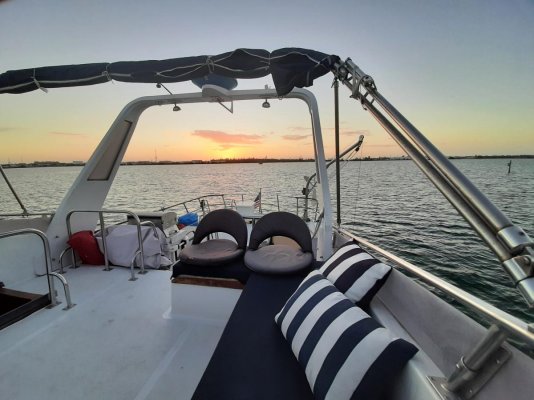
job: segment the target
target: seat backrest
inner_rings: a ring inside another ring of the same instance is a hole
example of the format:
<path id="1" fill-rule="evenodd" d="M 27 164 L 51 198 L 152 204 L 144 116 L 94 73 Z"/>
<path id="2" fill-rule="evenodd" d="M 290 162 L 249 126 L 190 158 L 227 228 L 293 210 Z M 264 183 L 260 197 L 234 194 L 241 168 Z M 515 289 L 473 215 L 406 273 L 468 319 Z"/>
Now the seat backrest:
<path id="1" fill-rule="evenodd" d="M 210 234 L 218 232 L 223 232 L 232 236 L 236 241 L 239 248 L 244 249 L 246 248 L 247 240 L 247 229 L 246 224 L 240 214 L 235 211 L 228 209 L 220 209 L 212 211 L 204 216 L 196 229 L 192 243 L 193 244 L 197 244 L 199 243 Z"/>
<path id="2" fill-rule="evenodd" d="M 305 222 L 299 217 L 294 214 L 287 212 L 279 211 L 267 214 L 257 221 L 252 230 L 249 242 L 249 249 L 256 250 L 263 241 L 274 236 L 282 236 L 290 238 L 296 241 L 304 252 L 312 252 L 312 241 L 310 232 Z"/>

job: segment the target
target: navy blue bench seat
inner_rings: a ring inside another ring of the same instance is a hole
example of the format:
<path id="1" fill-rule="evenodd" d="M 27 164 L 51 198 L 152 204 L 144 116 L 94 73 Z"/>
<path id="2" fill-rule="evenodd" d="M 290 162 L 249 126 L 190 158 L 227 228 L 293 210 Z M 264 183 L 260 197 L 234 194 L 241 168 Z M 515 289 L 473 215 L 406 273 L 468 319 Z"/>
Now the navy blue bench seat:
<path id="1" fill-rule="evenodd" d="M 220 339 L 215 351 L 193 396 L 195 400 L 204 400 L 215 399 L 219 400 L 304 399 L 314 399 L 303 370 L 274 320 L 274 316 L 277 314 L 305 276 L 307 271 L 297 275 L 266 275 L 252 272 Z"/>

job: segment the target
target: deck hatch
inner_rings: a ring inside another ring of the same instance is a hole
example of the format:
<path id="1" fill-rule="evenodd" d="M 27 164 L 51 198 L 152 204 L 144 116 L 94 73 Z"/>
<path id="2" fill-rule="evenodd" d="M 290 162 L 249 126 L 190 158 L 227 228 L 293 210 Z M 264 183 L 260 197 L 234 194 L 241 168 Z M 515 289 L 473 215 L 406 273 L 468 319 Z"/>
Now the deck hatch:
<path id="1" fill-rule="evenodd" d="M 24 292 L 14 290 L 5 288 L 0 288 L 0 330 L 22 319 L 36 311 L 50 304 L 50 299 L 47 293 L 43 295 Z"/>

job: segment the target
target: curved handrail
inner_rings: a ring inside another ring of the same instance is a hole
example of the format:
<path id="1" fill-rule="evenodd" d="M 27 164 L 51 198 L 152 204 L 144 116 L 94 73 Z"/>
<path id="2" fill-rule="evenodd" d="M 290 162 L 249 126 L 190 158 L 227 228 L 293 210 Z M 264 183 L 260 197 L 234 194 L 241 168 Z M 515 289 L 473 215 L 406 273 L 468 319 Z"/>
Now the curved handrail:
<path id="1" fill-rule="evenodd" d="M 63 286 L 67 305 L 63 310 L 67 310 L 75 306 L 77 304 L 72 303 L 71 298 L 69 285 L 66 279 L 62 274 L 54 272 L 52 272 L 49 274 L 58 279 L 59 279 Z"/>
<path id="2" fill-rule="evenodd" d="M 141 226 L 148 226 L 152 227 L 153 232 L 155 237 L 159 240 L 160 240 L 160 236 L 156 226 L 154 223 L 154 222 L 148 220 L 140 223 Z"/>
<path id="3" fill-rule="evenodd" d="M 45 264 L 46 272 L 48 283 L 50 300 L 51 302 L 50 307 L 55 307 L 59 302 L 57 299 L 53 281 L 52 276 L 51 268 L 52 262 L 49 242 L 47 237 L 42 231 L 35 229 L 31 228 L 22 229 L 3 233 L 0 233 L 0 239 L 4 239 L 4 238 L 22 235 L 31 234 L 38 236 L 41 240 L 43 245 L 45 256 Z"/>
<path id="4" fill-rule="evenodd" d="M 72 253 L 73 260 L 75 256 L 73 248 L 69 246 L 63 250 L 60 254 L 59 259 L 60 273 L 63 274 L 65 273 L 64 269 L 63 260 L 64 257 L 70 249 Z M 72 266 L 75 267 L 75 265 Z"/>
<path id="5" fill-rule="evenodd" d="M 104 214 L 125 214 L 133 218 L 137 227 L 137 232 L 139 247 L 138 251 L 141 253 L 140 274 L 145 274 L 144 257 L 144 252 L 142 243 L 141 222 L 138 216 L 134 212 L 127 210 L 71 210 L 66 216 L 67 231 L 70 239 L 72 232 L 70 221 L 72 215 L 76 213 L 98 213 L 100 222 L 100 227 L 102 234 L 102 244 L 104 252 L 105 268 L 104 270 L 108 271 L 112 269 L 109 266 L 109 261 L 107 256 L 106 233 L 104 219 Z M 73 259 L 74 265 L 75 267 L 75 259 Z"/>
<path id="6" fill-rule="evenodd" d="M 389 252 L 370 242 L 344 229 L 336 229 L 340 234 L 353 239 L 360 244 L 380 254 L 398 266 L 408 271 L 416 276 L 427 284 L 442 291 L 481 316 L 500 327 L 511 335 L 521 339 L 530 346 L 534 348 L 534 325 L 525 322 L 503 311 L 480 299 L 447 282 L 432 274 Z"/>

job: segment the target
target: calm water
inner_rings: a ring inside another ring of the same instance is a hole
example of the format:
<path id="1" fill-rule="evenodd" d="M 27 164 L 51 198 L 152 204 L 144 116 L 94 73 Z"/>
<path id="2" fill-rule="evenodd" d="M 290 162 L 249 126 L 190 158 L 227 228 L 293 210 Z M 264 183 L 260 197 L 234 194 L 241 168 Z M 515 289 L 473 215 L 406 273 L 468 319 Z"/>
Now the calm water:
<path id="1" fill-rule="evenodd" d="M 353 162 L 346 164 L 342 172 L 342 220 L 347 228 L 379 245 L 527 321 L 534 321 L 533 316 L 516 290 L 512 289 L 509 279 L 502 270 L 497 260 L 434 187 L 429 184 L 423 174 L 409 161 L 388 161 L 384 162 Z M 247 200 L 253 200 L 261 187 L 264 202 L 275 204 L 277 193 L 282 206 L 294 212 L 296 203 L 293 197 L 299 195 L 304 183 L 303 176 L 312 174 L 314 163 L 289 163 L 285 164 L 246 164 L 159 166 L 129 166 L 121 167 L 105 207 L 138 210 L 152 210 L 202 195 L 214 193 L 244 193 Z M 517 224 L 534 238 L 534 159 L 513 161 L 512 174 L 507 174 L 506 160 L 457 160 L 456 164 L 483 192 Z M 54 210 L 80 169 L 75 167 L 55 168 L 9 169 L 5 171 L 29 210 L 39 212 Z M 19 212 L 19 207 L 0 179 L 1 212 Z"/>

